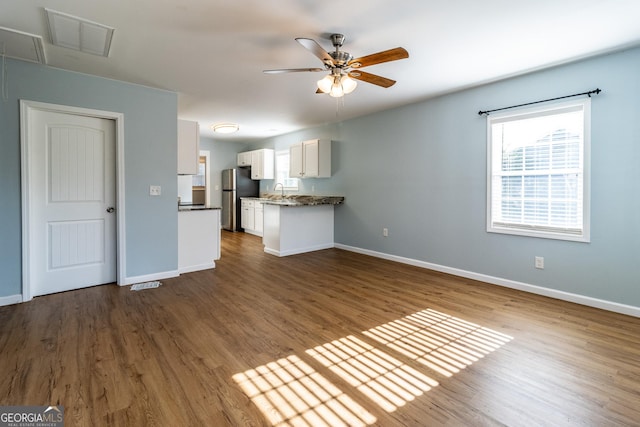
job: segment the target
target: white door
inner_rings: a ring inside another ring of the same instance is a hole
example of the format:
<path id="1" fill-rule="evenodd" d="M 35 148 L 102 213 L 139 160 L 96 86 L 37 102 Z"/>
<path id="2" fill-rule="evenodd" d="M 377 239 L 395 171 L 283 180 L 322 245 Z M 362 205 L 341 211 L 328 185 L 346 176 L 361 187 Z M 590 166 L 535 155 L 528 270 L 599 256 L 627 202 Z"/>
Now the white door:
<path id="1" fill-rule="evenodd" d="M 117 273 L 116 264 L 115 120 L 106 119 L 48 111 L 33 110 L 28 123 L 28 135 L 26 143 L 29 175 L 28 201 L 29 205 L 28 230 L 28 284 L 31 296 L 42 295 L 96 285 L 115 282 Z"/>

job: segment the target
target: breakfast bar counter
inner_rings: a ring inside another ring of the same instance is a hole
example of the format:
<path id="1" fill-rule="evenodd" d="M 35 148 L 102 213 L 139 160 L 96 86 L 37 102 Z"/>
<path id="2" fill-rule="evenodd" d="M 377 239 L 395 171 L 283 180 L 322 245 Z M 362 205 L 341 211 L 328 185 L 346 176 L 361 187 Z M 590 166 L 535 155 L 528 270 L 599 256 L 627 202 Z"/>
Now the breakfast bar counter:
<path id="1" fill-rule="evenodd" d="M 334 207 L 343 203 L 345 197 L 325 196 L 292 196 L 285 198 L 262 199 L 264 206 L 264 229 L 263 240 L 265 252 L 280 257 L 334 247 Z"/>

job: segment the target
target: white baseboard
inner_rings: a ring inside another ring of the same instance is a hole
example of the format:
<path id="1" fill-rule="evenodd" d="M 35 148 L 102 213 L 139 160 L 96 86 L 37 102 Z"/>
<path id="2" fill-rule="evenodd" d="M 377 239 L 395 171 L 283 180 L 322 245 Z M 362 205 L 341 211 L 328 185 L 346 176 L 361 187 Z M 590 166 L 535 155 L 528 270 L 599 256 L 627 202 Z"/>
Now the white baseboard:
<path id="1" fill-rule="evenodd" d="M 176 277 L 179 276 L 179 271 L 171 271 L 158 273 L 147 275 L 139 276 L 127 277 L 123 283 L 119 283 L 119 286 L 125 286 L 137 283 L 140 283 L 158 280 Z M 0 306 L 10 305 L 24 302 L 22 295 L 18 294 L 19 295 L 4 296 L 6 297 L 0 297 Z"/>
<path id="2" fill-rule="evenodd" d="M 0 306 L 12 305 L 15 304 L 23 302 L 23 299 L 21 294 L 16 294 L 18 295 L 13 295 L 2 297 L 0 297 Z"/>
<path id="3" fill-rule="evenodd" d="M 265 245 L 264 251 L 265 253 L 276 256 L 281 256 L 279 251 L 273 249 L 267 248 Z"/>
<path id="4" fill-rule="evenodd" d="M 506 279 L 435 264 L 418 260 L 388 254 L 350 246 L 341 244 L 335 244 L 336 248 L 384 259 L 410 265 L 454 275 L 484 282 L 553 298 L 605 310 L 636 317 L 640 317 L 640 307 L 637 307 L 566 292 Z"/>
<path id="5" fill-rule="evenodd" d="M 120 286 L 125 286 L 133 284 L 159 280 L 170 278 L 178 277 L 179 275 L 178 270 L 171 270 L 173 271 L 162 272 L 146 275 L 126 277 L 123 283 L 119 283 Z"/>
<path id="6" fill-rule="evenodd" d="M 292 249 L 294 250 L 280 251 L 265 247 L 263 252 L 280 257 L 310 252 L 327 249 L 335 247 L 334 243 L 327 243 L 329 244 L 324 244 L 302 248 Z"/>
<path id="7" fill-rule="evenodd" d="M 179 269 L 179 274 L 181 274 L 193 272 L 203 270 L 211 269 L 215 268 L 215 262 L 210 262 L 212 263 L 209 263 L 198 265 L 180 268 Z"/>

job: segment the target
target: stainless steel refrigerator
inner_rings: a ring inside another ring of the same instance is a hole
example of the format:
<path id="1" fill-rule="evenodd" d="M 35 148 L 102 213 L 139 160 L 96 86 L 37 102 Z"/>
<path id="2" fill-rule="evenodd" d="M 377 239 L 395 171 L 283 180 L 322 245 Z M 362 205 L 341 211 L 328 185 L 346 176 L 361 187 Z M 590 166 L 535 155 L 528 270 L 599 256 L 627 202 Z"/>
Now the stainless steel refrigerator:
<path id="1" fill-rule="evenodd" d="M 221 220 L 223 229 L 231 231 L 244 231 L 241 227 L 241 197 L 258 197 L 259 193 L 259 181 L 255 181 L 250 178 L 250 168 L 239 168 L 235 169 L 227 169 L 222 171 L 222 205 Z"/>

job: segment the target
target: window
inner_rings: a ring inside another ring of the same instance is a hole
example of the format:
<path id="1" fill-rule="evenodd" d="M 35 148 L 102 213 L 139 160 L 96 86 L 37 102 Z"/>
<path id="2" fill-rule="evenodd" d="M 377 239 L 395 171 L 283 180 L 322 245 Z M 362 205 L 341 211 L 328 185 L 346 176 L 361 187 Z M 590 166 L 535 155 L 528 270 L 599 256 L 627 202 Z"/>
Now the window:
<path id="1" fill-rule="evenodd" d="M 298 178 L 293 178 L 289 177 L 290 157 L 289 150 L 285 150 L 276 152 L 276 183 L 282 183 L 286 190 L 298 190 Z"/>
<path id="2" fill-rule="evenodd" d="M 491 232 L 589 242 L 589 152 L 590 130 L 590 99 L 578 101 L 551 104 L 524 111 L 499 114 L 488 116 L 488 200 L 487 231 Z"/>

